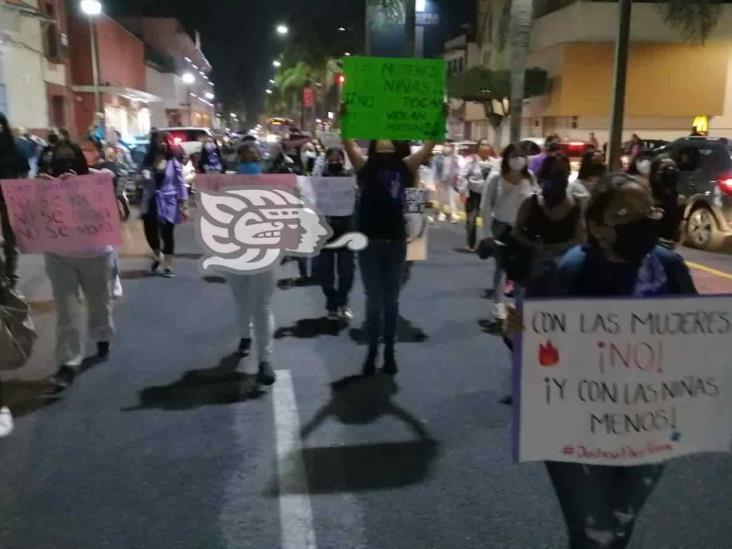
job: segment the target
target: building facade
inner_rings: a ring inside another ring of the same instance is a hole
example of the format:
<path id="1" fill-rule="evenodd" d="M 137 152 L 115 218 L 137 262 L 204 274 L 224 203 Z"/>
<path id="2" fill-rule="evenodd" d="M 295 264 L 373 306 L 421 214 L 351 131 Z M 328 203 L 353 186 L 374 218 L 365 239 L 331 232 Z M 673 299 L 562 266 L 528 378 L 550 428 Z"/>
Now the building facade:
<path id="1" fill-rule="evenodd" d="M 44 136 L 50 127 L 74 126 L 73 97 L 69 89 L 68 44 L 65 5 L 64 0 L 25 0 L 0 4 L 0 111 L 6 114 L 12 125 L 25 128 L 35 134 Z"/>

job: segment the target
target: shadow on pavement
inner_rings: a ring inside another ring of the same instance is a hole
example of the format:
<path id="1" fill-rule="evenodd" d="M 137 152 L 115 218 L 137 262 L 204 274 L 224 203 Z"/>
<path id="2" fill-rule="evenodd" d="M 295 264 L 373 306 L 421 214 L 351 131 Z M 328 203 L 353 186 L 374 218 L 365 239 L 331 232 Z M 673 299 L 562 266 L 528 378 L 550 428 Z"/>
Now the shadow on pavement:
<path id="1" fill-rule="evenodd" d="M 470 255 L 477 256 L 476 252 L 465 248 L 455 247 L 457 248 L 452 248 L 454 252 L 466 255 Z"/>
<path id="2" fill-rule="evenodd" d="M 56 402 L 58 399 L 49 396 L 49 390 L 51 386 L 48 381 L 40 380 L 42 381 L 7 381 L 2 383 L 3 400 L 3 404 L 9 408 L 15 417 L 20 417 L 31 414 Z"/>
<path id="3" fill-rule="evenodd" d="M 203 254 L 199 252 L 200 253 L 183 253 L 175 254 L 175 259 L 180 259 L 197 260 L 204 256 L 203 255 Z"/>
<path id="4" fill-rule="evenodd" d="M 218 365 L 212 368 L 187 371 L 181 379 L 169 385 L 150 387 L 144 389 L 139 392 L 139 404 L 133 407 L 123 408 L 122 411 L 133 411 L 147 409 L 178 410 L 194 409 L 200 407 L 210 405 L 222 405 L 257 399 L 266 394 L 256 383 L 253 376 L 237 371 L 239 357 L 236 353 L 223 358 Z"/>
<path id="5" fill-rule="evenodd" d="M 122 270 L 120 273 L 120 278 L 123 280 L 129 280 L 140 279 L 152 276 L 153 273 L 147 270 L 137 269 L 139 270 Z"/>
<path id="6" fill-rule="evenodd" d="M 295 287 L 305 287 L 318 286 L 319 283 L 316 277 L 312 276 L 305 278 L 291 278 L 281 279 L 277 281 L 277 287 L 283 290 L 287 290 L 291 289 Z"/>
<path id="7" fill-rule="evenodd" d="M 395 416 L 403 422 L 417 438 L 411 441 L 337 447 L 303 448 L 303 457 L 308 475 L 308 489 L 310 493 L 331 493 L 393 488 L 422 482 L 428 477 L 432 465 L 438 454 L 439 443 L 433 439 L 421 423 L 408 412 L 390 400 L 399 390 L 394 380 L 386 376 L 377 375 L 373 377 L 349 376 L 331 384 L 332 397 L 330 402 L 321 408 L 311 420 L 301 430 L 302 439 L 306 438 L 330 417 L 348 425 L 363 425 L 371 423 L 386 415 Z M 299 489 L 294 485 L 289 493 L 296 493 Z M 277 489 L 271 489 L 269 495 L 276 495 Z M 286 494 L 289 487 L 284 486 Z"/>
<path id="8" fill-rule="evenodd" d="M 314 319 L 305 319 L 299 320 L 292 326 L 278 328 L 273 336 L 277 339 L 291 337 L 303 339 L 308 339 L 318 337 L 322 335 L 337 336 L 349 325 L 345 321 L 335 320 L 330 320 L 326 317 Z"/>
<path id="9" fill-rule="evenodd" d="M 226 284 L 226 280 L 225 278 L 221 276 L 211 275 L 207 275 L 202 277 L 202 281 L 203 279 L 206 283 L 213 284 Z"/>
<path id="10" fill-rule="evenodd" d="M 430 338 L 423 330 L 400 315 L 397 321 L 397 327 L 396 334 L 397 342 L 408 343 L 420 343 L 425 341 Z M 361 328 L 353 328 L 349 330 L 349 334 L 352 340 L 359 345 L 363 345 L 367 344 L 368 340 L 366 325 L 365 322 Z"/>

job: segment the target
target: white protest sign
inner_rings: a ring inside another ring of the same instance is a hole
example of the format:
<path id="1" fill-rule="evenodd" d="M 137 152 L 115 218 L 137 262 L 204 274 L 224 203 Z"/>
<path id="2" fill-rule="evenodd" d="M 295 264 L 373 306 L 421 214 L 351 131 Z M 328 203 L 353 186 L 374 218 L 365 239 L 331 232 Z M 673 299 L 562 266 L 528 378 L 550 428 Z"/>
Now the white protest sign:
<path id="1" fill-rule="evenodd" d="M 309 185 L 312 190 L 315 204 L 322 215 L 335 217 L 353 215 L 356 201 L 356 177 L 309 177 Z"/>
<path id="2" fill-rule="evenodd" d="M 316 135 L 326 149 L 335 148 L 342 148 L 342 140 L 340 132 L 330 132 L 320 131 L 316 133 Z"/>
<path id="3" fill-rule="evenodd" d="M 699 452 L 729 452 L 732 445 L 732 295 L 664 299 L 648 299 L 527 301 L 523 307 L 524 331 L 514 353 L 516 400 L 514 423 L 515 450 L 519 461 L 543 460 L 604 465 L 632 465 L 652 463 Z"/>
<path id="4" fill-rule="evenodd" d="M 429 193 L 428 189 L 408 188 L 405 194 L 405 218 L 407 229 L 408 240 L 407 257 L 407 261 L 426 261 L 428 253 L 428 231 L 427 208 Z"/>

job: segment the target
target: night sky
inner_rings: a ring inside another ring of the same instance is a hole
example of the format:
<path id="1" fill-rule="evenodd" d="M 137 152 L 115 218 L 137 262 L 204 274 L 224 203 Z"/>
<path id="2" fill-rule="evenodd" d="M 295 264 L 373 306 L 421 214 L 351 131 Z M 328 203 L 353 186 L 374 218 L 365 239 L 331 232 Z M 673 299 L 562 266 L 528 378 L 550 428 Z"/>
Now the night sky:
<path id="1" fill-rule="evenodd" d="M 274 34 L 274 26 L 281 21 L 288 23 L 293 33 L 297 32 L 298 22 L 308 10 L 316 9 L 322 13 L 323 31 L 337 33 L 336 29 L 341 25 L 362 24 L 363 0 L 158 0 L 154 3 L 149 0 L 104 0 L 106 10 L 111 14 L 175 16 L 190 30 L 196 29 L 201 32 L 203 49 L 214 69 L 213 79 L 219 99 L 225 103 L 226 110 L 247 111 L 251 122 L 262 109 L 268 79 L 272 77 L 272 61 L 283 49 L 282 41 Z M 433 0 L 439 7 L 443 19 L 440 27 L 430 28 L 427 35 L 426 56 L 440 56 L 444 41 L 460 32 L 460 25 L 474 20 L 475 0 Z M 357 40 L 362 45 L 362 37 Z"/>

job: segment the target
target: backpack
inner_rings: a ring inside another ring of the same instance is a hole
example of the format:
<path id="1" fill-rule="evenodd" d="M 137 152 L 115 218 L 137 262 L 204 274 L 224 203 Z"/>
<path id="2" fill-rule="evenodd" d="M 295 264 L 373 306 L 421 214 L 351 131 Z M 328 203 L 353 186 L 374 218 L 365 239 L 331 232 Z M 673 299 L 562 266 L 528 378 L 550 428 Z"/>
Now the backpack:
<path id="1" fill-rule="evenodd" d="M 20 293 L 7 286 L 0 277 L 0 370 L 10 370 L 20 368 L 30 358 L 33 346 L 37 336 L 36 330 L 30 314 L 30 307 Z"/>

